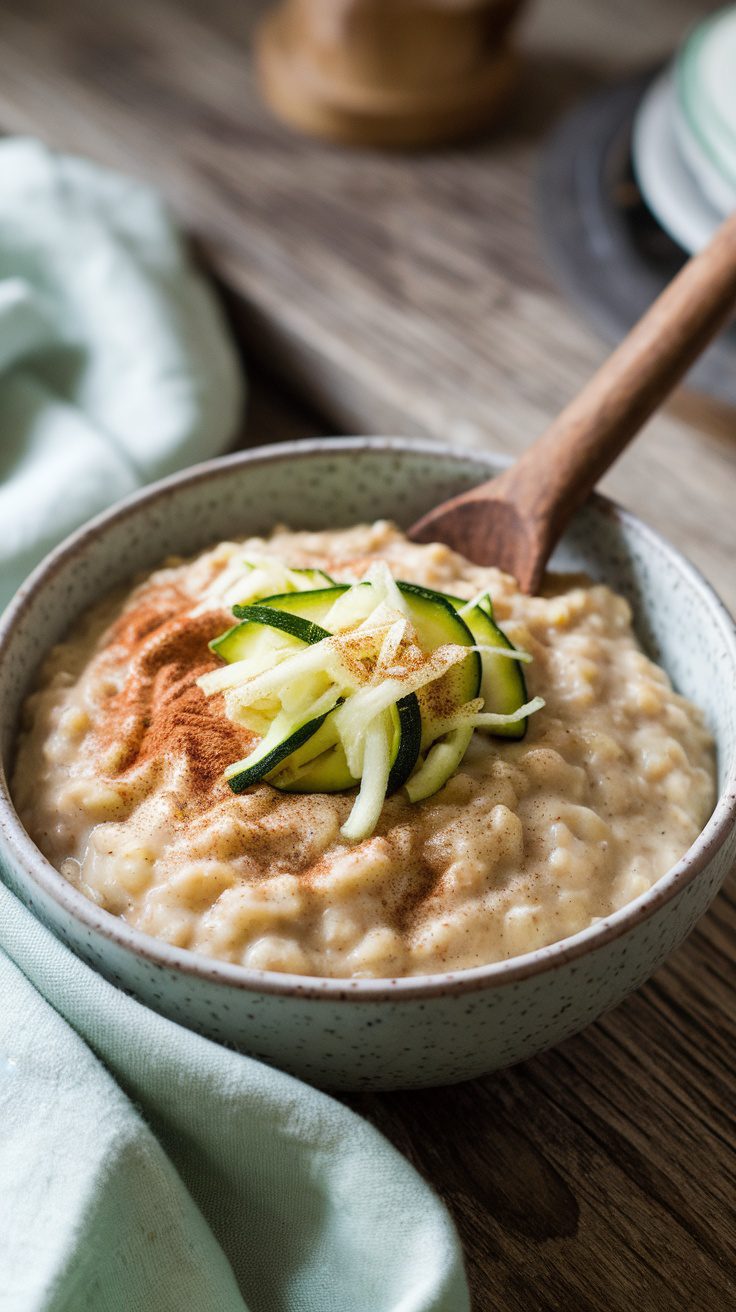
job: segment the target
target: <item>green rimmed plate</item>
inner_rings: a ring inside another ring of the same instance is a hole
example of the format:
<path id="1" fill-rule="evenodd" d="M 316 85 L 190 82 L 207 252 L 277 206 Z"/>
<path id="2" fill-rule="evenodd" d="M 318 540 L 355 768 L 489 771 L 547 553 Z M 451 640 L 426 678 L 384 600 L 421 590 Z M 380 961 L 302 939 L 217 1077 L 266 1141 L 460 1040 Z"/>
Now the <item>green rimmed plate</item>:
<path id="1" fill-rule="evenodd" d="M 687 161 L 709 200 L 725 215 L 736 206 L 736 4 L 714 15 L 696 28 L 680 49 L 673 66 L 678 140 Z"/>

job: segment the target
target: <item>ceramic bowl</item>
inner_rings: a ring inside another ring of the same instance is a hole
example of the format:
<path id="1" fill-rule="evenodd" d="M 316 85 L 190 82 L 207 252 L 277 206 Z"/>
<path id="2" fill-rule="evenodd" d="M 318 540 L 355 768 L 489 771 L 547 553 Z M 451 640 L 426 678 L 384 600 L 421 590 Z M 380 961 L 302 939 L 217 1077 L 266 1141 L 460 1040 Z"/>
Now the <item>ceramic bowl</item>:
<path id="1" fill-rule="evenodd" d="M 667 668 L 676 686 L 703 707 L 718 742 L 720 797 L 714 813 L 695 845 L 652 889 L 618 912 L 569 939 L 508 961 L 452 974 L 402 979 L 344 981 L 261 972 L 212 961 L 145 936 L 86 900 L 49 865 L 23 830 L 4 786 L 0 810 L 0 854 L 7 882 L 40 919 L 96 970 L 156 1010 L 217 1040 L 226 1041 L 310 1081 L 335 1088 L 394 1088 L 456 1082 L 527 1058 L 583 1028 L 641 984 L 680 943 L 713 899 L 736 853 L 736 646 L 732 622 L 707 584 L 674 549 L 632 515 L 597 497 L 577 515 L 554 560 L 555 566 L 587 571 L 626 595 L 634 607 L 639 637 L 653 657 Z M 397 439 L 330 439 L 258 449 L 189 470 L 136 495 L 74 535 L 44 561 L 23 587 L 0 625 L 0 747 L 6 771 L 11 762 L 18 710 L 45 652 L 88 606 L 136 571 L 153 567 L 169 553 L 193 553 L 223 538 L 267 531 L 277 521 L 316 529 L 386 516 L 406 526 L 435 503 L 488 477 L 504 464 L 494 457 Z"/>

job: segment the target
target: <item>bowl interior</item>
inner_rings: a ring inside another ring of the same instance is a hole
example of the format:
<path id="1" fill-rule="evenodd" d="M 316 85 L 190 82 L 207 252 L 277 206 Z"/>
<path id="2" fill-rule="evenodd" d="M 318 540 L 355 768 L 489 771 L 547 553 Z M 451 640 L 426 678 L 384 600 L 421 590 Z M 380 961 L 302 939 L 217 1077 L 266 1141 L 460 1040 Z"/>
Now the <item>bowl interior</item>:
<path id="1" fill-rule="evenodd" d="M 6 613 L 0 627 L 0 750 L 5 771 L 9 771 L 19 709 L 47 649 L 68 631 L 80 613 L 117 584 L 159 564 L 168 554 L 190 554 L 224 539 L 266 532 L 279 522 L 295 528 L 324 528 L 384 517 L 405 526 L 440 500 L 467 489 L 500 469 L 504 461 L 479 453 L 460 453 L 428 444 L 390 439 L 331 439 L 261 449 L 198 467 L 139 494 L 72 537 L 39 567 Z M 634 611 L 638 635 L 648 653 L 666 668 L 677 688 L 703 708 L 717 742 L 721 791 L 733 787 L 736 750 L 736 645 L 731 619 L 695 570 L 652 530 L 602 499 L 594 498 L 575 518 L 552 562 L 555 568 L 581 570 L 609 584 L 629 599 Z"/>

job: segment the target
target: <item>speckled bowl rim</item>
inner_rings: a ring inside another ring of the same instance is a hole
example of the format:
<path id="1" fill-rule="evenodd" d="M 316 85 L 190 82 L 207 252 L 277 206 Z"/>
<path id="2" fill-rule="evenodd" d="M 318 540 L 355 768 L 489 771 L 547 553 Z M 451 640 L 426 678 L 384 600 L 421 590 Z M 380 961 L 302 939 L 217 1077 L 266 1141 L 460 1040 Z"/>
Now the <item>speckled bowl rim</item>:
<path id="1" fill-rule="evenodd" d="M 84 926 L 161 968 L 247 991 L 305 998 L 375 1002 L 390 999 L 422 999 L 466 993 L 521 981 L 576 960 L 613 942 L 653 915 L 701 874 L 717 853 L 736 822 L 736 755 L 727 765 L 725 782 L 710 820 L 686 854 L 646 892 L 610 916 L 565 939 L 514 958 L 466 970 L 432 975 L 356 980 L 297 975 L 255 970 L 214 960 L 145 935 L 85 898 L 50 864 L 26 833 L 12 804 L 4 769 L 0 769 L 0 831 L 14 860 L 47 895 Z M 256 448 L 199 464 L 142 489 L 89 522 L 48 555 L 26 580 L 0 620 L 0 673 L 10 635 L 39 592 L 43 591 L 68 559 L 91 548 L 108 526 L 130 517 L 196 483 L 219 478 L 226 469 L 277 462 L 298 462 L 316 456 L 349 456 L 354 450 L 436 457 L 446 461 L 503 463 L 506 458 L 474 449 L 461 449 L 434 442 L 392 437 L 347 437 L 311 439 Z M 596 494 L 591 500 L 600 513 L 634 530 L 648 552 L 668 561 L 705 602 L 731 653 L 736 689 L 736 630 L 730 614 L 703 576 L 683 555 L 653 529 L 609 499 Z"/>

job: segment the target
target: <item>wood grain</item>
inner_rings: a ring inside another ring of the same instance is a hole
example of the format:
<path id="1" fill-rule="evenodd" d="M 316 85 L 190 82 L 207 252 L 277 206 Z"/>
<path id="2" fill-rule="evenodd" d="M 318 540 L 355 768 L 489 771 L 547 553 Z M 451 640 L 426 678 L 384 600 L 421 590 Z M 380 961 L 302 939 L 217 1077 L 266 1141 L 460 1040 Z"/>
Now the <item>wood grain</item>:
<path id="1" fill-rule="evenodd" d="M 702 6 L 683 0 L 539 0 L 525 28 L 526 81 L 509 129 L 493 143 L 411 159 L 360 156 L 301 140 L 278 127 L 254 96 L 247 60 L 246 29 L 260 9 L 222 0 L 134 0 L 105 8 L 89 0 L 4 0 L 0 15 L 0 125 L 83 151 L 158 182 L 202 239 L 226 286 L 247 348 L 316 405 L 317 414 L 296 409 L 279 385 L 257 382 L 244 441 L 276 440 L 330 429 L 421 432 L 516 452 L 541 431 L 607 353 L 549 284 L 533 223 L 533 174 L 540 136 L 563 106 L 595 83 L 664 54 Z M 516 1069 L 455 1089 L 350 1099 L 411 1158 L 445 1197 L 463 1236 L 477 1312 L 725 1312 L 736 1306 L 735 989 L 736 900 L 733 880 L 689 940 L 641 991 L 582 1035 Z M 625 457 L 605 485 L 695 557 L 730 602 L 736 603 L 733 512 L 736 427 L 732 413 L 683 393 Z"/>
<path id="2" fill-rule="evenodd" d="M 519 1067 L 453 1088 L 414 1093 L 352 1096 L 344 1100 L 378 1127 L 407 1156 L 444 1198 L 459 1228 L 467 1260 L 475 1312 L 729 1312 L 736 1304 L 736 883 L 733 876 L 698 928 L 647 985 L 584 1033 Z M 272 440 L 313 436 L 321 430 L 318 416 L 295 406 L 274 383 L 260 378 L 244 443 L 261 439 L 264 423 Z"/>
<path id="3" fill-rule="evenodd" d="M 570 520 L 643 425 L 659 407 L 733 313 L 736 303 L 736 212 L 723 222 L 705 248 L 688 260 L 595 374 L 531 446 L 503 473 L 431 509 L 409 528 L 409 536 L 418 542 L 442 541 L 477 564 L 495 566 L 514 576 L 525 593 L 539 593 L 547 563 Z"/>
<path id="4" fill-rule="evenodd" d="M 540 140 L 560 111 L 588 88 L 664 55 L 698 14 L 714 6 L 689 0 L 537 0 L 520 33 L 527 64 L 514 111 L 503 134 L 470 147 L 408 157 L 353 152 L 312 142 L 279 126 L 256 95 L 246 40 L 264 5 L 217 0 L 131 0 L 102 8 L 93 0 L 4 0 L 0 12 L 0 127 L 31 132 L 149 178 L 164 188 L 188 225 L 195 229 L 235 301 L 249 353 L 276 369 L 344 431 L 420 433 L 515 453 L 537 436 L 603 360 L 608 351 L 549 283 L 535 228 L 533 186 Z M 656 420 L 603 485 L 687 549 L 733 605 L 736 601 L 733 562 L 734 433 L 690 407 L 687 422 L 676 405 Z"/>
<path id="5" fill-rule="evenodd" d="M 518 62 L 508 46 L 507 31 L 523 0 L 465 0 L 460 4 L 429 0 L 336 0 L 283 0 L 268 11 L 253 37 L 260 86 L 267 101 L 285 122 L 320 137 L 354 146 L 416 147 L 448 142 L 490 127 L 506 104 L 517 77 Z"/>

